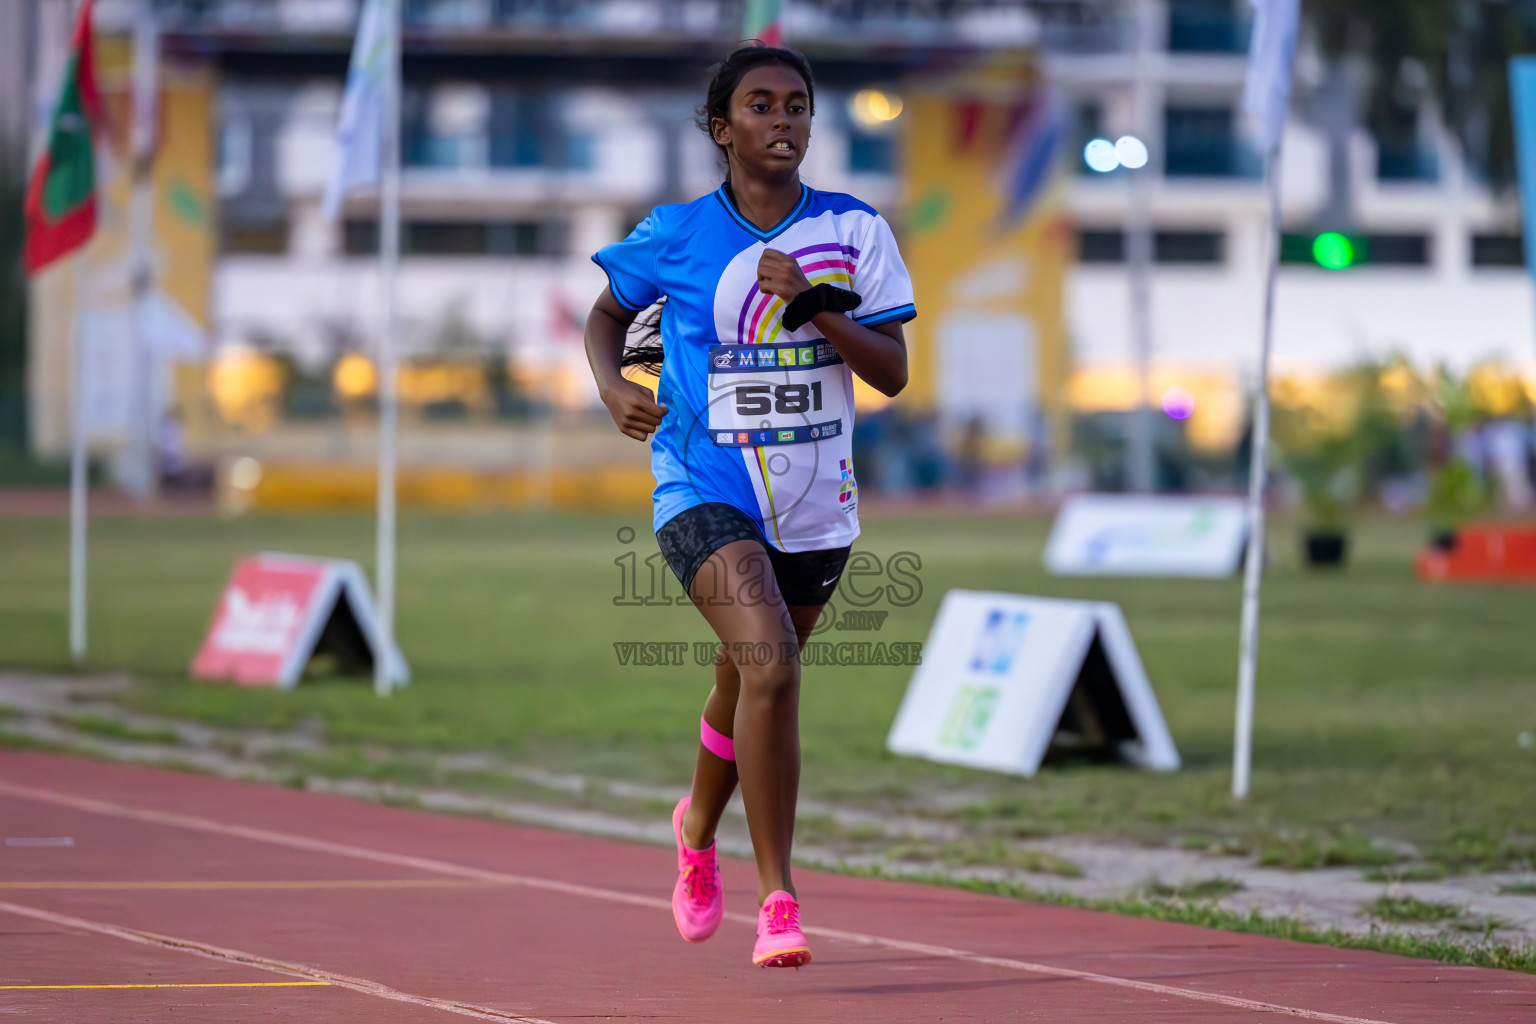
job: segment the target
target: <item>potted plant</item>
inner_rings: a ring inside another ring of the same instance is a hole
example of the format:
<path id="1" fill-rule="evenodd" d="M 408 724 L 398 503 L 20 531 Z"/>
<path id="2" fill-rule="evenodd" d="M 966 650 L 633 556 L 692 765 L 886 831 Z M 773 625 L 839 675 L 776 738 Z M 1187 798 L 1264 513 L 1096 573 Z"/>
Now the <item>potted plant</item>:
<path id="1" fill-rule="evenodd" d="M 1323 437 L 1308 455 L 1286 461 L 1301 490 L 1305 514 L 1302 536 L 1302 551 L 1305 563 L 1311 567 L 1341 567 L 1347 560 L 1349 511 L 1358 496 L 1358 477 L 1348 437 Z"/>
<path id="2" fill-rule="evenodd" d="M 1428 493 L 1425 508 L 1431 531 L 1431 546 L 1447 553 L 1455 548 L 1457 531 L 1466 522 L 1487 508 L 1491 498 L 1490 488 L 1477 470 L 1456 449 L 1456 439 L 1477 426 L 1480 416 L 1475 395 L 1466 378 L 1441 367 L 1438 371 L 1433 393 L 1434 403 L 1440 415 L 1435 442 L 1432 446 Z"/>
<path id="3" fill-rule="evenodd" d="M 1349 397 L 1331 380 L 1330 386 L 1314 394 L 1287 394 L 1283 388 L 1275 404 L 1274 435 L 1281 464 L 1300 489 L 1304 513 L 1301 548 L 1304 562 L 1311 567 L 1341 567 L 1347 559 L 1349 513 L 1359 496 L 1360 479 Z"/>

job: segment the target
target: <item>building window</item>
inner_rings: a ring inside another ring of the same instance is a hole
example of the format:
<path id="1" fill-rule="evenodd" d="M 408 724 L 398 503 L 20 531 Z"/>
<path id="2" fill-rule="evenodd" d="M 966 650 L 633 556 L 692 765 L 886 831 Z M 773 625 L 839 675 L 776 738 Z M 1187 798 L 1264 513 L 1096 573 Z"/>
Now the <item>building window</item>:
<path id="1" fill-rule="evenodd" d="M 1348 234 L 1329 232 L 1321 234 L 1287 233 L 1281 237 L 1280 260 L 1283 264 L 1319 267 L 1335 271 L 1374 266 L 1427 266 L 1431 260 L 1431 240 L 1429 235 L 1420 233 L 1390 233 Z"/>
<path id="2" fill-rule="evenodd" d="M 449 169 L 483 168 L 486 164 L 487 126 L 491 113 L 490 99 L 484 87 L 466 83 L 442 83 L 426 88 L 407 87 L 403 100 L 403 159 L 407 166 Z"/>
<path id="3" fill-rule="evenodd" d="M 1160 264 L 1222 264 L 1225 259 L 1225 234 L 1218 231 L 1160 230 L 1154 232 L 1153 241 L 1154 261 Z M 1083 229 L 1078 232 L 1077 240 L 1078 262 L 1086 264 L 1124 263 L 1127 253 L 1125 231 L 1118 229 Z"/>
<path id="4" fill-rule="evenodd" d="M 896 137 L 889 133 L 873 133 L 860 130 L 856 127 L 850 127 L 848 137 L 848 172 L 855 174 L 894 174 L 896 170 Z"/>
<path id="5" fill-rule="evenodd" d="M 379 226 L 377 221 L 348 219 L 343 223 L 343 252 L 349 256 L 371 256 L 378 254 L 379 242 Z"/>
<path id="6" fill-rule="evenodd" d="M 1125 233 L 1117 229 L 1082 229 L 1077 234 L 1077 254 L 1078 262 L 1088 264 L 1121 263 L 1125 258 Z"/>
<path id="7" fill-rule="evenodd" d="M 243 194 L 251 182 L 254 147 L 254 133 L 250 118 L 227 114 L 220 127 L 218 138 L 218 158 L 217 181 L 218 192 L 221 198 L 231 198 Z"/>
<path id="8" fill-rule="evenodd" d="M 1425 234 L 1404 234 L 1372 234 L 1365 237 L 1367 262 L 1377 265 L 1408 266 L 1422 266 L 1430 264 L 1430 237 Z"/>
<path id="9" fill-rule="evenodd" d="M 545 168 L 567 170 L 589 170 L 594 166 L 595 150 L 594 140 L 588 135 L 572 131 L 566 120 L 565 105 L 558 94 L 541 91 L 499 89 L 490 93 L 489 160 L 491 167 L 501 169 Z"/>
<path id="10" fill-rule="evenodd" d="M 1501 267 L 1520 268 L 1525 266 L 1525 258 L 1523 236 L 1516 234 L 1474 234 L 1472 241 L 1472 265 L 1478 267 Z"/>
<path id="11" fill-rule="evenodd" d="M 1168 49 L 1172 52 L 1201 53 L 1240 53 L 1247 51 L 1252 25 L 1247 0 L 1169 0 Z"/>
<path id="12" fill-rule="evenodd" d="M 1377 179 L 1384 182 L 1437 182 L 1440 176 L 1439 160 L 1432 143 L 1421 130 L 1419 108 L 1415 105 L 1409 106 L 1394 104 L 1384 113 L 1378 115 L 1371 129 L 1377 145 Z"/>
<path id="13" fill-rule="evenodd" d="M 220 224 L 219 233 L 220 252 L 226 254 L 255 255 L 286 255 L 289 247 L 289 223 L 285 220 L 257 222 L 239 222 L 226 219 Z"/>
<path id="14" fill-rule="evenodd" d="M 1217 231 L 1158 231 L 1155 236 L 1155 258 L 1158 263 L 1187 264 L 1220 264 L 1224 262 L 1225 235 Z"/>
<path id="15" fill-rule="evenodd" d="M 564 257 L 570 253 L 569 225 L 559 220 L 489 221 L 410 220 L 402 223 L 401 242 L 402 254 L 411 256 Z M 344 251 L 351 256 L 368 256 L 378 252 L 378 223 L 372 220 L 348 220 L 344 226 Z"/>
<path id="16" fill-rule="evenodd" d="M 509 91 L 497 91 L 492 98 L 491 135 L 491 166 L 498 168 L 524 168 L 559 165 L 555 152 L 559 145 L 553 130 L 549 99 L 546 94 L 520 93 Z"/>
<path id="17" fill-rule="evenodd" d="M 1088 99 L 1077 102 L 1074 107 L 1068 157 L 1079 174 L 1095 177 L 1103 176 L 1089 168 L 1083 154 L 1087 144 L 1095 139 L 1105 137 L 1103 107 L 1101 102 L 1095 99 Z"/>
<path id="18" fill-rule="evenodd" d="M 1165 111 L 1165 173 L 1171 177 L 1259 177 L 1262 171 L 1262 163 L 1257 154 L 1239 138 L 1234 110 L 1229 107 L 1169 105 Z"/>
<path id="19" fill-rule="evenodd" d="M 414 27 L 473 29 L 484 27 L 490 20 L 491 15 L 490 4 L 473 0 L 407 0 L 403 8 L 406 25 Z"/>
<path id="20" fill-rule="evenodd" d="M 488 253 L 488 225 L 483 222 L 453 221 L 419 221 L 403 223 L 402 250 L 405 254 L 436 256 L 483 255 Z"/>

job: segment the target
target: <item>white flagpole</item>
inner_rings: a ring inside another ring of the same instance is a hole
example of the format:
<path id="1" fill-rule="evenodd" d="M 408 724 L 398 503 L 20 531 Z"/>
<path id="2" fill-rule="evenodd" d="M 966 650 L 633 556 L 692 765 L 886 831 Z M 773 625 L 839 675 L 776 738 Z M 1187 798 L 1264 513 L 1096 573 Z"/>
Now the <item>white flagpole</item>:
<path id="1" fill-rule="evenodd" d="M 1261 582 L 1264 556 L 1265 518 L 1264 496 L 1268 465 L 1270 430 L 1269 374 L 1271 358 L 1281 224 L 1280 164 L 1281 144 L 1277 139 L 1267 156 L 1267 174 L 1271 205 L 1270 232 L 1267 241 L 1268 264 L 1261 349 L 1256 390 L 1252 437 L 1248 505 L 1248 532 L 1242 604 L 1239 679 L 1233 765 L 1233 796 L 1243 800 L 1249 791 Z"/>
<path id="2" fill-rule="evenodd" d="M 127 342 L 133 369 L 128 378 L 131 391 L 127 488 L 138 502 L 144 503 L 155 497 L 157 486 L 154 444 L 158 417 L 155 400 L 158 359 L 146 334 L 145 321 L 153 280 L 152 240 L 154 212 L 153 166 L 158 98 L 159 43 L 153 5 L 147 0 L 137 0 L 133 14 L 131 99 L 129 233 L 130 318 Z"/>
<path id="3" fill-rule="evenodd" d="M 396 343 L 397 315 L 396 284 L 399 257 L 400 109 L 402 47 L 400 0 L 385 0 L 387 52 L 383 92 L 382 161 L 380 197 L 381 209 L 379 238 L 384 310 L 378 357 L 379 434 L 376 572 L 378 644 L 374 659 L 376 693 L 381 696 L 391 692 L 394 642 L 396 520 Z"/>
<path id="4" fill-rule="evenodd" d="M 72 660 L 78 666 L 84 664 L 87 648 L 86 560 L 87 556 L 87 469 L 86 418 L 84 404 L 84 385 L 83 318 L 86 307 L 85 292 L 87 273 L 84 252 L 79 252 L 73 258 L 74 323 L 72 333 L 70 387 L 71 402 L 69 617 L 69 641 Z"/>
<path id="5" fill-rule="evenodd" d="M 1131 170 L 1130 196 L 1125 235 L 1130 293 L 1130 310 L 1138 397 L 1129 432 L 1127 490 L 1148 493 L 1156 492 L 1156 422 L 1152 409 L 1151 380 L 1152 350 L 1152 267 L 1155 243 L 1151 219 L 1152 170 L 1150 166 Z M 1153 136 L 1154 100 L 1150 79 L 1150 68 L 1160 7 L 1147 0 L 1142 0 L 1135 12 L 1135 48 L 1132 90 L 1132 129 L 1145 143 Z"/>
<path id="6" fill-rule="evenodd" d="M 1246 113 L 1260 126 L 1265 146 L 1265 167 L 1270 203 L 1270 232 L 1266 241 L 1267 271 L 1261 349 L 1258 369 L 1252 437 L 1248 506 L 1248 531 L 1240 636 L 1240 659 L 1233 764 L 1233 797 L 1244 800 L 1249 792 L 1260 598 L 1265 542 L 1265 497 L 1270 427 L 1269 378 L 1275 314 L 1281 223 L 1281 154 L 1292 83 L 1292 72 L 1299 22 L 1300 0 L 1249 0 L 1256 13 L 1243 104 Z"/>

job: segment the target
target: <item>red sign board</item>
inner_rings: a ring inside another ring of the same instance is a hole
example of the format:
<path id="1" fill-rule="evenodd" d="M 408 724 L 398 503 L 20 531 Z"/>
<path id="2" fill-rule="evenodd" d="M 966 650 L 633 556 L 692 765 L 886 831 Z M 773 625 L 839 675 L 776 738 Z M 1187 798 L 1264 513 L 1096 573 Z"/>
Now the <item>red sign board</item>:
<path id="1" fill-rule="evenodd" d="M 1471 524 L 1457 531 L 1454 544 L 1448 551 L 1430 547 L 1419 554 L 1416 565 L 1418 577 L 1425 581 L 1536 583 L 1536 529 L 1528 525 L 1506 524 Z"/>
<path id="2" fill-rule="evenodd" d="M 190 666 L 193 679 L 229 680 L 246 685 L 295 686 L 338 602 L 345 601 L 367 640 L 376 649 L 377 626 L 362 569 L 353 562 L 262 553 L 236 562 L 202 645 Z M 393 676 L 403 684 L 409 672 L 397 650 L 392 652 Z"/>

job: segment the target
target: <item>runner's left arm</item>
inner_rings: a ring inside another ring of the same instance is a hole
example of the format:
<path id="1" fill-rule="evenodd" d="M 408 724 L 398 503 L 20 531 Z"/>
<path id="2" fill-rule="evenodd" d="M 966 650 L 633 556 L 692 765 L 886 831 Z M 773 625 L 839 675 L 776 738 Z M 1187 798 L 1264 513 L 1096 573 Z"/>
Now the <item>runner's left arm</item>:
<path id="1" fill-rule="evenodd" d="M 861 325 L 842 313 L 821 312 L 811 320 L 854 373 L 884 395 L 894 398 L 907 384 L 907 357 L 901 321 L 894 320 L 869 327 Z M 763 251 L 758 268 L 759 287 L 778 296 L 787 303 L 811 286 L 798 262 L 787 254 L 770 249 Z"/>

